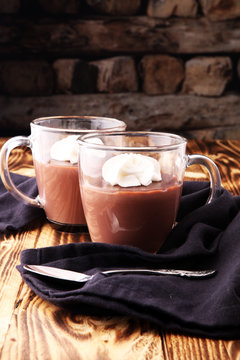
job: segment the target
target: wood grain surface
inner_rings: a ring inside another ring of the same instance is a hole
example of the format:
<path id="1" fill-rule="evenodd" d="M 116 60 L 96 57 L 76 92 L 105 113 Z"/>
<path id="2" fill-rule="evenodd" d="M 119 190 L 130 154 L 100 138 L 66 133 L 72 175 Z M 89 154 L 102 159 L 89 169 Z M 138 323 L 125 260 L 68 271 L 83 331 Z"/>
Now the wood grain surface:
<path id="1" fill-rule="evenodd" d="M 206 18 L 202 17 L 197 19 L 183 18 L 179 19 L 174 17 L 165 20 L 146 16 L 135 16 L 131 17 L 97 17 L 93 19 L 73 19 L 65 18 L 64 21 L 50 17 L 41 19 L 22 17 L 18 19 L 14 18 L 14 22 L 8 17 L 1 20 L 0 31 L 4 36 L 0 44 L 0 55 L 22 56 L 25 50 L 29 54 L 42 55 L 43 47 L 45 55 L 50 57 L 57 56 L 62 58 L 73 57 L 78 57 L 80 52 L 82 56 L 86 54 L 98 57 L 122 53 L 126 54 L 130 52 L 135 54 L 148 53 L 191 54 L 238 53 L 240 48 L 240 25 L 238 20 L 211 22 Z"/>
<path id="2" fill-rule="evenodd" d="M 134 360 L 154 360 L 165 359 L 172 360 L 187 359 L 191 360 L 210 359 L 240 359 L 240 341 L 226 341 L 184 336 L 179 334 L 164 333 L 149 323 L 124 317 L 91 317 L 81 315 L 81 309 L 78 316 L 62 310 L 36 296 L 23 281 L 15 267 L 20 261 L 20 254 L 23 249 L 79 242 L 90 241 L 88 234 L 72 234 L 62 233 L 55 231 L 45 219 L 33 222 L 17 233 L 11 234 L 0 234 L 0 359 L 21 360 L 46 360 L 50 359 L 69 360 L 77 359 L 86 360 L 121 360 L 125 359 Z M 221 173 L 223 186 L 234 194 L 239 194 L 240 182 L 240 141 L 190 141 L 188 145 L 188 153 L 204 153 L 217 163 Z M 34 175 L 30 150 L 24 149 L 17 149 L 12 152 L 10 163 L 11 170 L 30 176 Z M 207 179 L 207 174 L 199 166 L 193 166 L 186 171 L 186 179 Z M 6 139 L 0 139 L 1 145 Z"/>
<path id="3" fill-rule="evenodd" d="M 129 94 L 130 93 L 107 94 L 77 94 L 69 96 L 65 94 L 54 95 L 50 97 L 44 96 L 18 97 L 0 96 L 0 118 L 1 130 L 8 134 L 10 130 L 17 134 L 28 134 L 30 129 L 29 124 L 34 118 L 45 116 L 53 116 L 58 114 L 65 115 L 83 113 L 94 116 L 96 113 L 102 116 L 107 116 L 123 120 L 126 123 L 129 130 L 139 130 L 166 131 L 182 133 L 184 136 L 199 139 L 213 138 L 222 139 L 240 139 L 240 95 L 236 94 L 229 94 L 219 97 L 205 97 L 190 95 L 179 94 L 175 95 L 159 95 L 151 96 L 137 92 Z"/>

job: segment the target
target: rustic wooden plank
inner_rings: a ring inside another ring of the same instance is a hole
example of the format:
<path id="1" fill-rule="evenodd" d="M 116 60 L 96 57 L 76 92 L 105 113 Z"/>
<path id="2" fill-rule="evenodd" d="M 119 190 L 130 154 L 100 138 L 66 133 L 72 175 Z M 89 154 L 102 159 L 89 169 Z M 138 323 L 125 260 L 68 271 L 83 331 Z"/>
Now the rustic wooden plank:
<path id="1" fill-rule="evenodd" d="M 15 240 L 13 236 L 9 238 L 5 238 L 1 239 L 0 246 L 0 261 L 1 265 L 0 288 L 0 312 L 1 316 L 0 331 L 0 349 L 3 344 L 5 339 L 5 335 L 8 329 L 9 325 L 11 321 L 12 313 L 14 309 L 16 297 L 18 293 L 21 282 L 21 278 L 14 273 L 14 263 L 8 259 L 12 258 L 16 258 L 16 255 L 19 250 L 19 244 L 18 239 Z M 16 246 L 13 248 L 13 244 L 16 240 Z"/>
<path id="2" fill-rule="evenodd" d="M 220 98 L 212 97 L 200 97 L 189 95 L 181 95 L 149 96 L 142 93 L 122 93 L 118 94 L 99 94 L 67 95 L 59 95 L 47 97 L 37 97 L 18 98 L 0 97 L 0 122 L 1 130 L 8 134 L 11 130 L 16 134 L 30 133 L 29 123 L 35 118 L 43 116 L 66 115 L 93 115 L 113 117 L 121 119 L 127 123 L 128 129 L 135 130 L 149 130 L 178 132 L 183 134 L 187 137 L 206 138 L 231 138 L 240 139 L 240 96 L 230 94 Z"/>
<path id="3" fill-rule="evenodd" d="M 229 358 L 232 359 L 238 359 L 240 355 L 240 340 L 234 340 L 236 341 L 232 341 L 224 342 L 225 347 L 229 355 Z"/>
<path id="4" fill-rule="evenodd" d="M 229 354 L 225 346 L 225 342 L 221 340 L 218 341 L 209 339 L 202 338 L 198 338 L 182 336 L 174 334 L 166 334 L 166 344 L 168 356 L 168 360 L 177 360 L 181 359 L 188 360 L 216 359 L 227 360 L 234 359 Z M 226 344 L 235 343 L 230 341 Z"/>
<path id="5" fill-rule="evenodd" d="M 133 360 L 137 359 L 142 360 L 148 359 L 156 360 L 160 358 L 164 359 L 161 340 L 157 330 L 153 327 L 147 324 L 142 324 L 137 320 L 133 320 L 121 317 L 113 317 L 109 318 L 101 317 L 91 317 L 79 315 L 74 315 L 58 308 L 35 296 L 31 291 L 24 289 L 24 297 L 15 313 L 2 353 L 2 359 L 6 358 L 11 354 L 11 359 L 23 360 L 34 359 L 38 360 L 57 359 L 57 358 L 66 360 L 79 359 L 85 360 L 94 359 L 114 359 L 119 360 L 126 359 Z"/>
<path id="6" fill-rule="evenodd" d="M 153 53 L 186 54 L 238 53 L 240 49 L 240 22 L 236 20 L 230 20 L 222 22 L 210 22 L 205 16 L 198 19 L 172 18 L 165 20 L 143 16 L 135 16 L 131 17 L 107 17 L 87 19 L 66 19 L 62 22 L 53 18 L 33 19 L 14 19 L 14 23 L 7 18 L 2 20 L 0 28 L 1 37 L 0 54 L 5 56 L 41 54 L 43 48 L 45 56 L 65 57 L 70 56 L 96 55 L 105 57 L 110 54 L 130 54 Z"/>

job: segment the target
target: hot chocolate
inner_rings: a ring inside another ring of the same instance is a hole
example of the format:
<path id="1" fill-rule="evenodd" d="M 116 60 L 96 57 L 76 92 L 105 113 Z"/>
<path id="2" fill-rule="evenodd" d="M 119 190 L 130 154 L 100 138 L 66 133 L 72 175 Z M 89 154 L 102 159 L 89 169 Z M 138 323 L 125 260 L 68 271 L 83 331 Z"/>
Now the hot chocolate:
<path id="1" fill-rule="evenodd" d="M 78 163 L 79 151 L 77 139 L 84 134 L 106 133 L 104 131 L 124 131 L 126 127 L 125 123 L 119 120 L 102 117 L 90 116 L 53 116 L 36 119 L 31 122 L 31 133 L 29 137 L 22 136 L 14 137 L 6 142 L 1 150 L 0 157 L 0 161 L 2 168 L 1 176 L 6 187 L 16 199 L 21 201 L 25 204 L 40 208 L 44 210 L 49 220 L 55 223 L 53 228 L 63 231 L 72 232 L 87 231 L 85 219 L 83 212 L 78 177 Z M 18 146 L 26 146 L 32 151 L 33 161 L 35 166 L 37 181 L 39 188 L 39 195 L 32 198 L 15 186 L 8 168 L 8 161 L 11 151 Z M 93 143 L 103 144 L 99 138 L 93 140 Z M 96 164 L 91 162 L 92 167 L 95 169 L 98 162 L 96 159 Z"/>
<path id="2" fill-rule="evenodd" d="M 137 132 L 126 131 L 124 132 L 107 132 L 100 134 L 87 134 L 78 139 L 80 147 L 79 155 L 80 163 L 79 172 L 82 200 L 89 231 L 92 241 L 116 244 L 124 244 L 138 247 L 148 252 L 154 253 L 158 251 L 166 239 L 175 222 L 180 200 L 185 170 L 187 166 L 198 163 L 206 166 L 211 176 L 211 184 L 219 189 L 220 185 L 218 173 L 212 161 L 200 155 L 186 155 L 186 139 L 174 134 L 141 131 Z M 213 191 L 210 196 L 216 196 L 217 191 Z M 96 138 L 100 139 L 102 143 L 96 143 Z"/>
<path id="3" fill-rule="evenodd" d="M 35 160 L 34 163 L 39 191 L 39 195 L 42 202 L 48 219 L 54 222 L 71 225 L 82 224 L 86 224 L 85 216 L 84 215 L 80 193 L 78 177 L 78 167 L 67 162 L 51 160 L 47 163 L 39 162 Z"/>
<path id="4" fill-rule="evenodd" d="M 155 182 L 147 186 L 137 186 L 123 189 L 122 187 L 105 184 L 104 186 L 94 186 L 87 184 L 83 186 L 85 215 L 87 220 L 91 238 L 93 242 L 101 242 L 136 246 L 148 252 L 156 252 L 161 246 L 165 240 L 174 223 L 180 200 L 182 185 L 177 182 L 175 177 L 169 182 Z"/>

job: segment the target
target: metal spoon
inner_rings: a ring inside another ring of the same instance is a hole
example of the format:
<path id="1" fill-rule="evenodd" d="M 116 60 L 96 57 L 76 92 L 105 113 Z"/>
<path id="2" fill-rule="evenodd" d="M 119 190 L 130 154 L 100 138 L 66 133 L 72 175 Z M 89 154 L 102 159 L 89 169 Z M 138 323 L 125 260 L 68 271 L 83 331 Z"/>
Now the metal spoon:
<path id="1" fill-rule="evenodd" d="M 100 273 L 104 275 L 130 273 L 148 274 L 155 275 L 172 275 L 184 277 L 195 278 L 202 278 L 211 276 L 216 273 L 216 270 L 191 271 L 187 270 L 165 269 L 116 269 L 114 270 L 101 271 Z M 63 280 L 66 280 L 80 282 L 86 282 L 92 279 L 96 274 L 90 275 L 78 272 L 58 268 L 39 265 L 27 265 L 27 264 L 23 266 L 25 270 L 42 275 Z"/>

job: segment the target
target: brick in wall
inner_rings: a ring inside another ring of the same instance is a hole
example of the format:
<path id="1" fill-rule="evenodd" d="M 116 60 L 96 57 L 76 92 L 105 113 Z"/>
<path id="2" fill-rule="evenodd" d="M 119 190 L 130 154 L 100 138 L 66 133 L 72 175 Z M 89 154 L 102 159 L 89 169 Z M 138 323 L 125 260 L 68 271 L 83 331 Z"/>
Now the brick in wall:
<path id="1" fill-rule="evenodd" d="M 232 75 L 232 65 L 230 57 L 196 57 L 186 62 L 185 80 L 183 86 L 182 92 L 186 94 L 191 94 L 209 96 L 218 96 L 222 95 L 228 83 L 231 79 Z"/>
<path id="2" fill-rule="evenodd" d="M 234 19 L 240 16 L 240 1 L 238 0 L 224 0 L 226 1 L 220 0 L 200 0 L 200 2 L 204 15 L 210 19 L 212 21 L 217 21 L 221 20 Z"/>
<path id="3" fill-rule="evenodd" d="M 51 66 L 45 61 L 4 61 L 0 63 L 0 91 L 8 95 L 17 96 L 34 96 L 51 95 L 53 92 L 53 72 Z"/>
<path id="4" fill-rule="evenodd" d="M 140 65 L 141 71 L 143 92 L 150 95 L 165 94 L 171 94 L 176 92 L 181 83 L 184 78 L 184 65 L 182 60 L 171 56 L 165 55 L 147 55 L 142 58 Z"/>
<path id="5" fill-rule="evenodd" d="M 95 66 L 88 63 L 79 59 L 58 59 L 53 63 L 53 67 L 55 72 L 56 82 L 56 92 L 59 93 L 92 93 L 96 92 L 98 70 Z"/>
<path id="6" fill-rule="evenodd" d="M 92 62 L 91 64 L 98 68 L 98 72 L 97 87 L 99 92 L 117 93 L 122 92 L 134 92 L 138 90 L 138 80 L 134 61 L 132 57 L 124 56 L 119 56 L 111 58 L 105 59 Z"/>
<path id="7" fill-rule="evenodd" d="M 185 17 L 196 17 L 197 13 L 198 5 L 196 0 L 164 0 L 166 1 L 158 0 L 149 0 L 148 3 L 147 10 L 147 14 L 150 16 L 162 18 L 167 18 L 172 16 Z"/>

